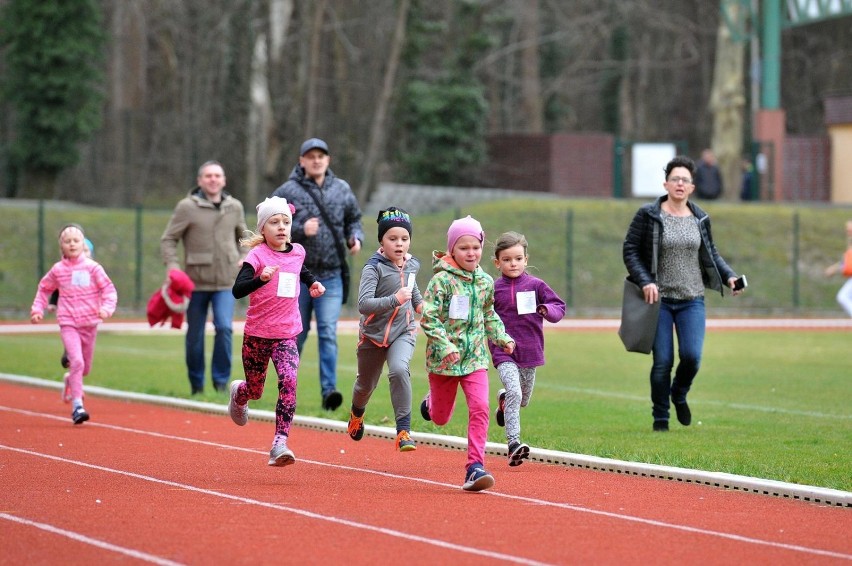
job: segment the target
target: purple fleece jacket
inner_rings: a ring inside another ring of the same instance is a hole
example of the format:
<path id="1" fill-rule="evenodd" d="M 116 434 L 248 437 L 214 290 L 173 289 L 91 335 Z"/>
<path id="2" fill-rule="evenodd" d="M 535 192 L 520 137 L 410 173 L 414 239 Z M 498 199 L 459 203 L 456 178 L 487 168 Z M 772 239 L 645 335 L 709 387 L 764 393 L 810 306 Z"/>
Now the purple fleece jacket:
<path id="1" fill-rule="evenodd" d="M 525 272 L 519 277 L 514 279 L 502 276 L 494 282 L 494 302 L 495 310 L 503 322 L 507 333 L 515 339 L 516 345 L 513 354 L 507 354 L 500 348 L 489 341 L 489 346 L 494 366 L 507 361 L 512 361 L 522 368 L 540 367 L 545 363 L 544 346 L 543 319 L 555 324 L 563 318 L 566 308 L 565 302 L 542 280 Z M 536 312 L 519 315 L 517 305 L 517 292 L 535 291 L 536 300 Z M 546 316 L 541 316 L 537 311 L 542 305 L 546 310 Z"/>

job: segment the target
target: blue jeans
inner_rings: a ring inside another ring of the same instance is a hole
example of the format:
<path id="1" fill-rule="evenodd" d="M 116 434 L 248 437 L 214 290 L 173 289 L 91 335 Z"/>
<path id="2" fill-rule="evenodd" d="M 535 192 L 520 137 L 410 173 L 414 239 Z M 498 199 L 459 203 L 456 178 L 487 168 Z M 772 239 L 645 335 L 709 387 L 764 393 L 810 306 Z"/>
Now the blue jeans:
<path id="1" fill-rule="evenodd" d="M 231 289 L 216 291 L 193 291 L 186 314 L 188 328 L 186 336 L 186 363 L 188 370 L 188 376 L 193 393 L 203 391 L 205 379 L 205 331 L 208 309 L 212 305 L 215 334 L 211 370 L 214 387 L 218 389 L 225 389 L 231 376 L 232 342 L 232 325 L 235 302 Z"/>
<path id="2" fill-rule="evenodd" d="M 669 419 L 670 397 L 672 402 L 681 403 L 686 401 L 686 396 L 699 369 L 702 355 L 706 319 L 704 298 L 681 301 L 662 299 L 657 330 L 652 352 L 653 356 L 653 363 L 650 375 L 652 407 L 654 421 Z M 674 363 L 674 341 L 673 328 L 677 335 L 679 361 L 673 381 L 671 376 Z"/>
<path id="3" fill-rule="evenodd" d="M 319 373 L 321 392 L 323 397 L 337 389 L 336 367 L 337 361 L 337 323 L 340 316 L 342 305 L 342 278 L 337 275 L 332 277 L 319 280 L 325 288 L 325 293 L 318 298 L 312 298 L 307 287 L 301 283 L 299 302 L 299 307 L 303 326 L 303 330 L 297 338 L 297 345 L 300 356 L 310 329 L 311 316 L 315 314 L 317 327 L 319 358 Z"/>

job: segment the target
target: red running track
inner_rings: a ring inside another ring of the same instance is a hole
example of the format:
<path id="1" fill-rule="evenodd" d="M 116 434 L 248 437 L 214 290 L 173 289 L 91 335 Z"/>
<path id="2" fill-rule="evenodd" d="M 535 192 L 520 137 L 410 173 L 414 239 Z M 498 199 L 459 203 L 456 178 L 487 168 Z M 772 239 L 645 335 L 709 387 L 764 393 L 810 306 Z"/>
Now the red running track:
<path id="1" fill-rule="evenodd" d="M 253 420 L 238 428 L 228 417 L 90 396 L 86 403 L 93 420 L 79 426 L 71 425 L 68 406 L 60 403 L 56 390 L 0 383 L 0 563 L 19 564 L 93 563 L 222 564 L 473 564 L 494 563 L 549 564 L 849 564 L 852 559 L 852 510 L 697 485 L 529 462 L 511 469 L 503 457 L 489 456 L 486 465 L 497 480 L 494 489 L 476 494 L 462 491 L 463 452 L 423 445 L 411 453 L 396 453 L 390 440 L 367 437 L 357 444 L 343 434 L 293 426 L 290 444 L 298 459 L 295 465 L 277 469 L 266 465 L 274 424 Z"/>

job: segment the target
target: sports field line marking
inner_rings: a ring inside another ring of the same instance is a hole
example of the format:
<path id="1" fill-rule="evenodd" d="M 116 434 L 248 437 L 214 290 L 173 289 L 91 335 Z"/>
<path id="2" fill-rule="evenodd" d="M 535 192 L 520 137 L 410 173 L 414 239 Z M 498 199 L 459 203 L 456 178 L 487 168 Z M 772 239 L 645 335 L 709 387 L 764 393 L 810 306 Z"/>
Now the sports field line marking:
<path id="1" fill-rule="evenodd" d="M 735 403 L 713 400 L 701 400 L 696 402 L 690 401 L 691 406 L 710 405 L 740 410 L 784 414 L 796 416 L 804 416 L 818 418 L 848 420 L 852 419 L 852 414 L 845 415 L 792 409 Z M 562 391 L 634 401 L 646 401 L 647 397 L 603 390 L 557 385 L 545 382 L 540 385 L 537 381 L 536 389 L 541 388 Z"/>
<path id="2" fill-rule="evenodd" d="M 758 539 L 727 533 L 617 513 L 592 509 L 576 505 L 491 491 L 485 491 L 483 495 L 520 501 L 526 503 L 553 507 L 648 525 L 727 539 L 752 544 L 823 556 L 852 560 L 852 554 L 846 554 L 807 547 Z M 85 426 L 94 426 L 124 432 L 132 433 L 208 446 L 223 449 L 266 455 L 266 451 L 261 451 L 208 441 L 125 427 L 124 426 L 90 422 Z M 370 470 L 345 465 L 302 459 L 297 462 L 398 479 L 459 490 L 457 485 L 420 478 Z M 4 406 L 0 406 L 0 410 L 5 410 L 30 416 L 63 421 L 67 420 L 53 415 Z M 96 465 L 83 464 L 97 469 Z M 26 450 L 11 448 L 24 452 Z M 57 458 L 47 454 L 46 457 Z M 1 444 L 0 448 L 7 448 Z"/>
<path id="3" fill-rule="evenodd" d="M 155 564 L 167 566 L 180 566 L 184 563 L 176 562 L 143 552 L 119 546 L 86 536 L 73 531 L 70 531 L 48 524 L 30 520 L 6 513 L 0 512 L 0 519 L 39 529 L 80 542 L 148 562 Z"/>
<path id="4" fill-rule="evenodd" d="M 242 503 L 287 512 L 307 518 L 323 521 L 393 537 L 492 559 L 521 564 L 549 566 L 549 563 L 542 562 L 501 553 L 464 546 L 439 540 L 401 532 L 397 530 L 385 528 L 287 506 L 229 494 L 172 481 L 69 459 L 0 444 L 0 449 L 16 452 L 55 461 L 162 485 Z"/>

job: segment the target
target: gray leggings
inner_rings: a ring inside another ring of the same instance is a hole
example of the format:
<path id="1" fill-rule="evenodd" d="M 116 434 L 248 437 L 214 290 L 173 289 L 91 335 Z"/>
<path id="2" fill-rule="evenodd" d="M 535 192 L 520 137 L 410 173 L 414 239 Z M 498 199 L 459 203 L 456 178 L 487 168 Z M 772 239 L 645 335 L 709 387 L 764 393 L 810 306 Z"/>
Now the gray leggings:
<path id="1" fill-rule="evenodd" d="M 519 368 L 514 362 L 503 362 L 497 366 L 500 379 L 506 391 L 504 406 L 504 414 L 506 434 L 508 444 L 520 441 L 520 408 L 525 407 L 529 404 L 535 384 L 536 368 Z"/>
<path id="2" fill-rule="evenodd" d="M 398 424 L 405 419 L 409 420 L 405 430 L 410 429 L 410 418 L 412 399 L 412 393 L 409 364 L 415 348 L 415 335 L 405 334 L 395 340 L 386 348 L 377 346 L 368 340 L 364 340 L 357 348 L 357 356 L 358 372 L 353 389 L 352 404 L 359 408 L 366 408 L 370 398 L 378 383 L 385 363 L 387 363 L 391 402 L 395 412 L 395 418 Z"/>

